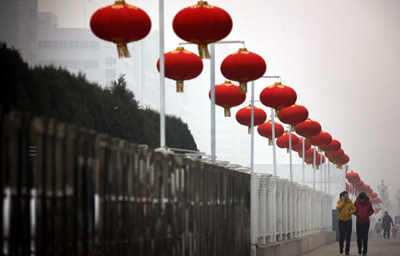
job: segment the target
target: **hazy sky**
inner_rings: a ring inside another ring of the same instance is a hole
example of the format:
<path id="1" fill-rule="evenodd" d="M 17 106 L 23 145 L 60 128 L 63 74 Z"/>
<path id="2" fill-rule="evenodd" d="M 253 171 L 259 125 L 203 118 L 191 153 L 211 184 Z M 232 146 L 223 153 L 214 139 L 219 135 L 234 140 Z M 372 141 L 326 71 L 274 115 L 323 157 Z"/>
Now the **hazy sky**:
<path id="1" fill-rule="evenodd" d="M 400 126 L 400 33 L 400 0 L 270 0 L 249 0 L 245 1 L 233 0 L 215 0 L 208 3 L 221 7 L 230 13 L 234 23 L 232 33 L 224 40 L 245 40 L 247 49 L 261 55 L 266 61 L 268 66 L 266 75 L 281 75 L 283 83 L 295 89 L 298 96 L 297 104 L 303 104 L 308 110 L 312 119 L 321 123 L 322 128 L 342 143 L 342 147 L 350 158 L 350 169 L 357 171 L 364 182 L 368 184 L 376 191 L 381 179 L 388 185 L 392 204 L 397 205 L 394 195 L 400 187 L 400 173 L 398 169 L 400 141 L 398 130 Z M 39 0 L 39 11 L 52 11 L 59 16 L 60 27 L 87 27 L 91 14 L 100 7 L 113 3 L 113 1 L 95 0 L 85 0 L 86 18 L 83 22 L 83 0 Z M 181 40 L 172 32 L 172 19 L 180 9 L 196 3 L 196 1 L 173 0 L 165 2 L 166 51 L 173 50 Z M 153 0 L 126 1 L 143 9 L 150 15 L 152 22 L 152 29 L 158 29 L 158 0 Z M 269 162 L 262 156 L 269 153 L 264 141 L 256 140 L 256 149 L 255 162 L 260 164 Z M 275 81 L 262 80 L 256 82 L 256 98 L 263 89 Z M 76 9 L 76 3 L 81 3 L 82 9 Z M 295 157 L 295 163 L 301 162 Z"/>

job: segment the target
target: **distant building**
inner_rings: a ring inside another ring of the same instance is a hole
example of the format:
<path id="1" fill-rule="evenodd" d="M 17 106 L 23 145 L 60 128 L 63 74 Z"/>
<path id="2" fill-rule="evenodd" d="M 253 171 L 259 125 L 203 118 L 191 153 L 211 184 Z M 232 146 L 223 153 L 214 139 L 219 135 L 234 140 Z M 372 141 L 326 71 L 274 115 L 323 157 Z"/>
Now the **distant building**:
<path id="1" fill-rule="evenodd" d="M 32 66 L 36 64 L 37 32 L 37 22 L 38 4 L 37 0 L 4 0 L 1 2 L 0 15 L 0 41 L 6 42 L 9 47 L 13 46 L 14 48 L 19 50 L 23 58 L 28 64 Z"/>
<path id="2" fill-rule="evenodd" d="M 144 40 L 134 43 L 128 45 L 132 58 L 117 58 L 117 50 L 115 44 L 98 39 L 89 29 L 73 28 L 58 28 L 57 23 L 57 17 L 53 14 L 49 12 L 40 12 L 38 16 L 39 24 L 38 30 L 37 63 L 41 65 L 49 65 L 62 66 L 74 73 L 83 72 L 89 81 L 95 82 L 102 86 L 109 86 L 111 82 L 116 80 L 122 74 L 124 74 L 129 89 L 133 91 L 137 100 L 143 105 L 158 108 L 159 104 L 158 75 L 154 67 L 158 54 L 148 48 L 158 43 L 158 33 L 154 32 L 150 33 Z"/>

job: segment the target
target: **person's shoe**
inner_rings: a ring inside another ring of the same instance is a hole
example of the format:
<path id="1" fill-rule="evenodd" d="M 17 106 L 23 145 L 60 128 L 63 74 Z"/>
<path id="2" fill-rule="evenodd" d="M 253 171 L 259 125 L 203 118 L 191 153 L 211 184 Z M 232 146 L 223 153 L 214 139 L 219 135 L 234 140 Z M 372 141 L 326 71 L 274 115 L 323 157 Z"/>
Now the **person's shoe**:
<path id="1" fill-rule="evenodd" d="M 358 248 L 358 254 L 361 255 L 362 251 L 361 252 L 361 248 Z"/>
<path id="2" fill-rule="evenodd" d="M 340 249 L 340 254 L 343 254 L 343 249 Z"/>
<path id="3" fill-rule="evenodd" d="M 345 255 L 350 255 L 349 252 L 346 252 Z"/>

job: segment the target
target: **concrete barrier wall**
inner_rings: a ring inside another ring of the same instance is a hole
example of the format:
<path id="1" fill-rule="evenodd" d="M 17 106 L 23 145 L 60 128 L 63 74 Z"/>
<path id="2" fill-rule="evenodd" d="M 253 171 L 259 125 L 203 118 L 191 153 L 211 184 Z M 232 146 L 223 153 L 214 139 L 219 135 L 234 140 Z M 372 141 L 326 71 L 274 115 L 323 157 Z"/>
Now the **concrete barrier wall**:
<path id="1" fill-rule="evenodd" d="M 259 245 L 256 250 L 256 256 L 276 256 L 280 255 L 289 256 L 298 256 L 313 250 L 324 245 L 336 242 L 336 235 L 334 231 L 328 232 L 323 232 L 291 240 L 284 241 Z"/>

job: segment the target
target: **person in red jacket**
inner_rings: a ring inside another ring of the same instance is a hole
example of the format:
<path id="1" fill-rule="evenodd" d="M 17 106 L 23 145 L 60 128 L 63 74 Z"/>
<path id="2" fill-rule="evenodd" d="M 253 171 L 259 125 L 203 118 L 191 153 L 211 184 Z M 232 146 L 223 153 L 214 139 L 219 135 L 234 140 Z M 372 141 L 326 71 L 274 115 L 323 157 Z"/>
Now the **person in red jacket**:
<path id="1" fill-rule="evenodd" d="M 369 216 L 371 216 L 374 212 L 371 202 L 365 192 L 361 192 L 357 198 L 354 204 L 357 210 L 355 215 L 357 216 L 356 223 L 356 230 L 357 238 L 358 252 L 359 254 L 363 253 L 363 255 L 367 255 L 368 235 L 370 225 L 370 221 Z"/>

